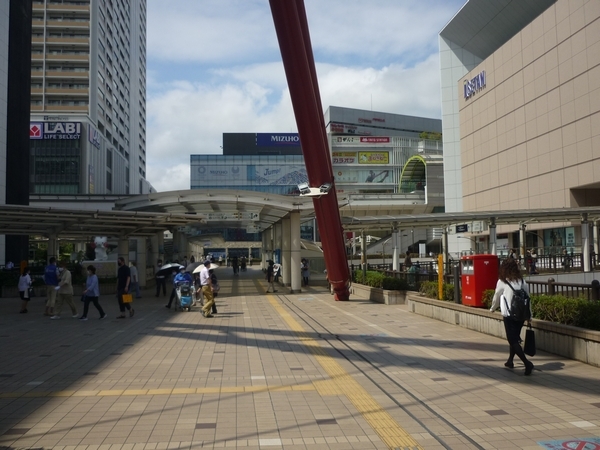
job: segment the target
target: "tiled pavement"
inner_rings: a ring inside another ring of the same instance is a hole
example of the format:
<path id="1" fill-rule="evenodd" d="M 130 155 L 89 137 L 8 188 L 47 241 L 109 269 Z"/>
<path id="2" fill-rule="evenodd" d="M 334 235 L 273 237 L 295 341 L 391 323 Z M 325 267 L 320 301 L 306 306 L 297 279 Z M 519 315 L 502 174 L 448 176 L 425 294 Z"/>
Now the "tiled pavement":
<path id="1" fill-rule="evenodd" d="M 600 369 L 544 353 L 533 358 L 537 370 L 527 378 L 520 363 L 513 371 L 503 368 L 508 346 L 504 341 L 410 313 L 404 306 L 385 306 L 358 299 L 336 303 L 323 287 L 307 287 L 301 294 L 287 295 L 283 290 L 266 296 L 262 272 L 253 267 L 233 279 L 228 268 L 217 269 L 222 288 L 218 302 L 219 312 L 214 319 L 204 319 L 198 310 L 178 312 L 164 308 L 164 298 L 156 299 L 149 290 L 135 305 L 136 313 L 133 319 L 116 320 L 117 302 L 111 295 L 100 298 L 110 317 L 100 322 L 92 306 L 87 323 L 69 317 L 54 321 L 43 316 L 43 299 L 33 299 L 27 315 L 18 314 L 19 299 L 0 299 L 0 449 L 121 450 L 212 448 L 269 449 L 494 449 L 542 449 L 540 441 L 600 439 Z M 571 444 L 555 448 L 599 449 L 600 445 Z"/>

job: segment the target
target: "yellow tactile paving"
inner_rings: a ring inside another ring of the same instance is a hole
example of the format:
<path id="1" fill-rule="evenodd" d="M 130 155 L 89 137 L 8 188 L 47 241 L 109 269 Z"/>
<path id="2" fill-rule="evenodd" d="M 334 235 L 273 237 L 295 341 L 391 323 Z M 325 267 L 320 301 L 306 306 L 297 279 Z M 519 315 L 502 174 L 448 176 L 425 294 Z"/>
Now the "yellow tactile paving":
<path id="1" fill-rule="evenodd" d="M 335 384 L 335 388 L 324 382 L 316 382 L 315 386 L 321 395 L 338 395 L 329 392 L 340 392 L 344 394 L 361 414 L 386 445 L 393 449 L 407 447 L 418 449 L 423 449 L 364 388 L 345 371 L 343 367 L 334 360 L 303 328 L 281 305 L 274 296 L 269 295 L 268 299 L 270 303 L 287 324 L 289 328 L 297 334 L 303 344 L 307 346 L 319 363 L 332 379 L 329 383 Z"/>
<path id="2" fill-rule="evenodd" d="M 276 392 L 305 391 L 313 391 L 319 389 L 311 383 L 310 384 L 294 385 L 247 386 L 219 387 L 187 388 L 159 389 L 108 390 L 94 391 L 87 390 L 75 391 L 40 391 L 19 393 L 17 392 L 0 392 L 0 398 L 13 398 L 26 397 L 30 398 L 53 397 L 85 397 L 108 396 L 143 396 L 166 395 L 220 394 L 235 393 L 253 393 Z"/>

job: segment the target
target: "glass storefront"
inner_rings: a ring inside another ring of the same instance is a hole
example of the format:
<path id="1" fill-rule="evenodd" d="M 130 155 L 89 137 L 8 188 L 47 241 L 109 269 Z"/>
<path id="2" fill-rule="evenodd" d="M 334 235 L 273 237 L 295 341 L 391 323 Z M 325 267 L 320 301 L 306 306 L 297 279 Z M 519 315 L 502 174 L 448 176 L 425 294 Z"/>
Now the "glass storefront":
<path id="1" fill-rule="evenodd" d="M 76 194 L 80 192 L 81 144 L 79 138 L 69 140 L 30 140 L 30 193 L 37 194 Z"/>

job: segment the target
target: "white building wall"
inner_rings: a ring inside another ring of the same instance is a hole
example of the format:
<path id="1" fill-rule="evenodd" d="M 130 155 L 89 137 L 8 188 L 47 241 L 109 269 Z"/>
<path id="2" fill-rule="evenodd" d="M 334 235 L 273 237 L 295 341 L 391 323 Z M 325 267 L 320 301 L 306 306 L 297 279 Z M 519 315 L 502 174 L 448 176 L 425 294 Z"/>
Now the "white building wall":
<path id="1" fill-rule="evenodd" d="M 440 52 L 441 84 L 442 94 L 442 115 L 444 162 L 444 176 L 445 208 L 446 212 L 463 212 L 462 171 L 462 164 L 461 157 L 459 108 L 457 84 L 462 77 L 479 64 L 481 60 L 469 52 L 442 37 L 439 38 Z"/>

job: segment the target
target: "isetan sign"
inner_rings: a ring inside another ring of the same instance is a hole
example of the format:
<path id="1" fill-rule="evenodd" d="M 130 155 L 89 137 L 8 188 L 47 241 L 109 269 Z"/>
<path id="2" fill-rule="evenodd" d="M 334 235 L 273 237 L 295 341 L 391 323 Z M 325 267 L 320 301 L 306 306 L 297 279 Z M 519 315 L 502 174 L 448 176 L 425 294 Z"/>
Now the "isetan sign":
<path id="1" fill-rule="evenodd" d="M 464 95 L 465 101 L 471 97 L 486 86 L 486 74 L 484 70 L 470 80 L 465 80 L 463 85 Z"/>

